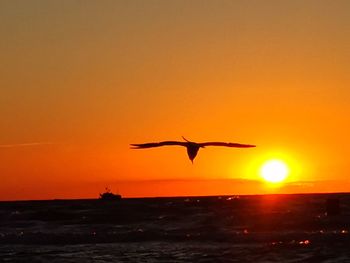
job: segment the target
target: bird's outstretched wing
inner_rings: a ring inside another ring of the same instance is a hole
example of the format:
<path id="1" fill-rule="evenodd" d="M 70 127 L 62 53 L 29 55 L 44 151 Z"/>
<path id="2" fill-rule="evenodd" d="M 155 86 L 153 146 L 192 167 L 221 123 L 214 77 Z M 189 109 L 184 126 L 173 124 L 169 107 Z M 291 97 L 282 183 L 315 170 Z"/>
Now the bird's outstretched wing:
<path id="1" fill-rule="evenodd" d="M 171 146 L 175 145 L 182 146 L 186 146 L 187 143 L 186 142 L 172 141 L 164 141 L 162 142 L 149 143 L 137 144 L 130 144 L 132 149 L 139 149 L 148 148 L 164 146 Z"/>
<path id="2" fill-rule="evenodd" d="M 228 147 L 245 148 L 256 147 L 256 145 L 245 144 L 235 143 L 218 142 L 205 142 L 203 143 L 199 143 L 199 145 L 204 147 L 207 146 L 221 146 Z"/>

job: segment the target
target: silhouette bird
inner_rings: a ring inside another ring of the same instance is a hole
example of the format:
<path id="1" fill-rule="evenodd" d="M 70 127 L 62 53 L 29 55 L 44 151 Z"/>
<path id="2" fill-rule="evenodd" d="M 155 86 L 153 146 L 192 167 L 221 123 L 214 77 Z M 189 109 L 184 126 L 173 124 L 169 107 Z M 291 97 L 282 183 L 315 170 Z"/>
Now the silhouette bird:
<path id="1" fill-rule="evenodd" d="M 216 142 L 208 142 L 200 143 L 192 142 L 183 137 L 181 137 L 185 140 L 184 142 L 180 141 L 167 141 L 151 143 L 135 144 L 130 144 L 132 149 L 141 149 L 157 147 L 164 146 L 171 146 L 175 145 L 179 146 L 183 146 L 187 148 L 187 152 L 188 156 L 192 163 L 196 156 L 200 148 L 204 148 L 207 146 L 222 146 L 229 147 L 244 148 L 257 147 L 254 145 L 236 143 Z"/>

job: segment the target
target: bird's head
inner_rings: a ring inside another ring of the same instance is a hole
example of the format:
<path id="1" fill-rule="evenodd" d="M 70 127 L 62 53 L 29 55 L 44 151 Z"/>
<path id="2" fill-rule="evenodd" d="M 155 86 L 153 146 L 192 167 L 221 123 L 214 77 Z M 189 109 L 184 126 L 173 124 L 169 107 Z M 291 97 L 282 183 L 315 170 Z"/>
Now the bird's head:
<path id="1" fill-rule="evenodd" d="M 181 137 L 187 142 L 192 142 L 188 140 L 184 137 L 184 136 Z"/>
<path id="2" fill-rule="evenodd" d="M 187 142 L 191 144 L 196 145 L 201 148 L 205 148 L 205 146 L 203 146 L 195 142 L 190 141 L 188 140 L 183 136 L 181 137 Z"/>

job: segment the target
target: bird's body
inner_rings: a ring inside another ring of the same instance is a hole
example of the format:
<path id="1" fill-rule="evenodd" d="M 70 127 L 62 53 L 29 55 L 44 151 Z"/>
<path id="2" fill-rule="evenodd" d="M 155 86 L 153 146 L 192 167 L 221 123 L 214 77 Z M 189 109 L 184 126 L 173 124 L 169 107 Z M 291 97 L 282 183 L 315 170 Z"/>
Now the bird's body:
<path id="1" fill-rule="evenodd" d="M 210 142 L 198 143 L 189 141 L 183 137 L 184 141 L 185 142 L 179 141 L 165 141 L 153 143 L 133 144 L 131 144 L 133 150 L 134 149 L 140 149 L 157 147 L 164 146 L 183 146 L 187 148 L 187 152 L 189 159 L 190 159 L 192 163 L 197 154 L 200 148 L 204 148 L 207 146 L 220 146 L 229 147 L 244 148 L 257 147 L 254 145 L 236 143 L 214 142 Z"/>

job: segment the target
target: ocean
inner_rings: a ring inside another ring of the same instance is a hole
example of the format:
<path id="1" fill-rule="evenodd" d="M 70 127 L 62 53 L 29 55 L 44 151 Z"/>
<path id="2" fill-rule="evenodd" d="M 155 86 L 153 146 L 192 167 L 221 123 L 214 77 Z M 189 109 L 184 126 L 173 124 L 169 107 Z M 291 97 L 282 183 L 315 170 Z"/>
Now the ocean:
<path id="1" fill-rule="evenodd" d="M 146 198 L 128 198 L 113 201 L 101 200 L 61 200 L 0 202 L 0 262 L 178 262 L 350 262 L 350 194 L 296 194 L 291 195 L 220 196 L 200 197 Z"/>

